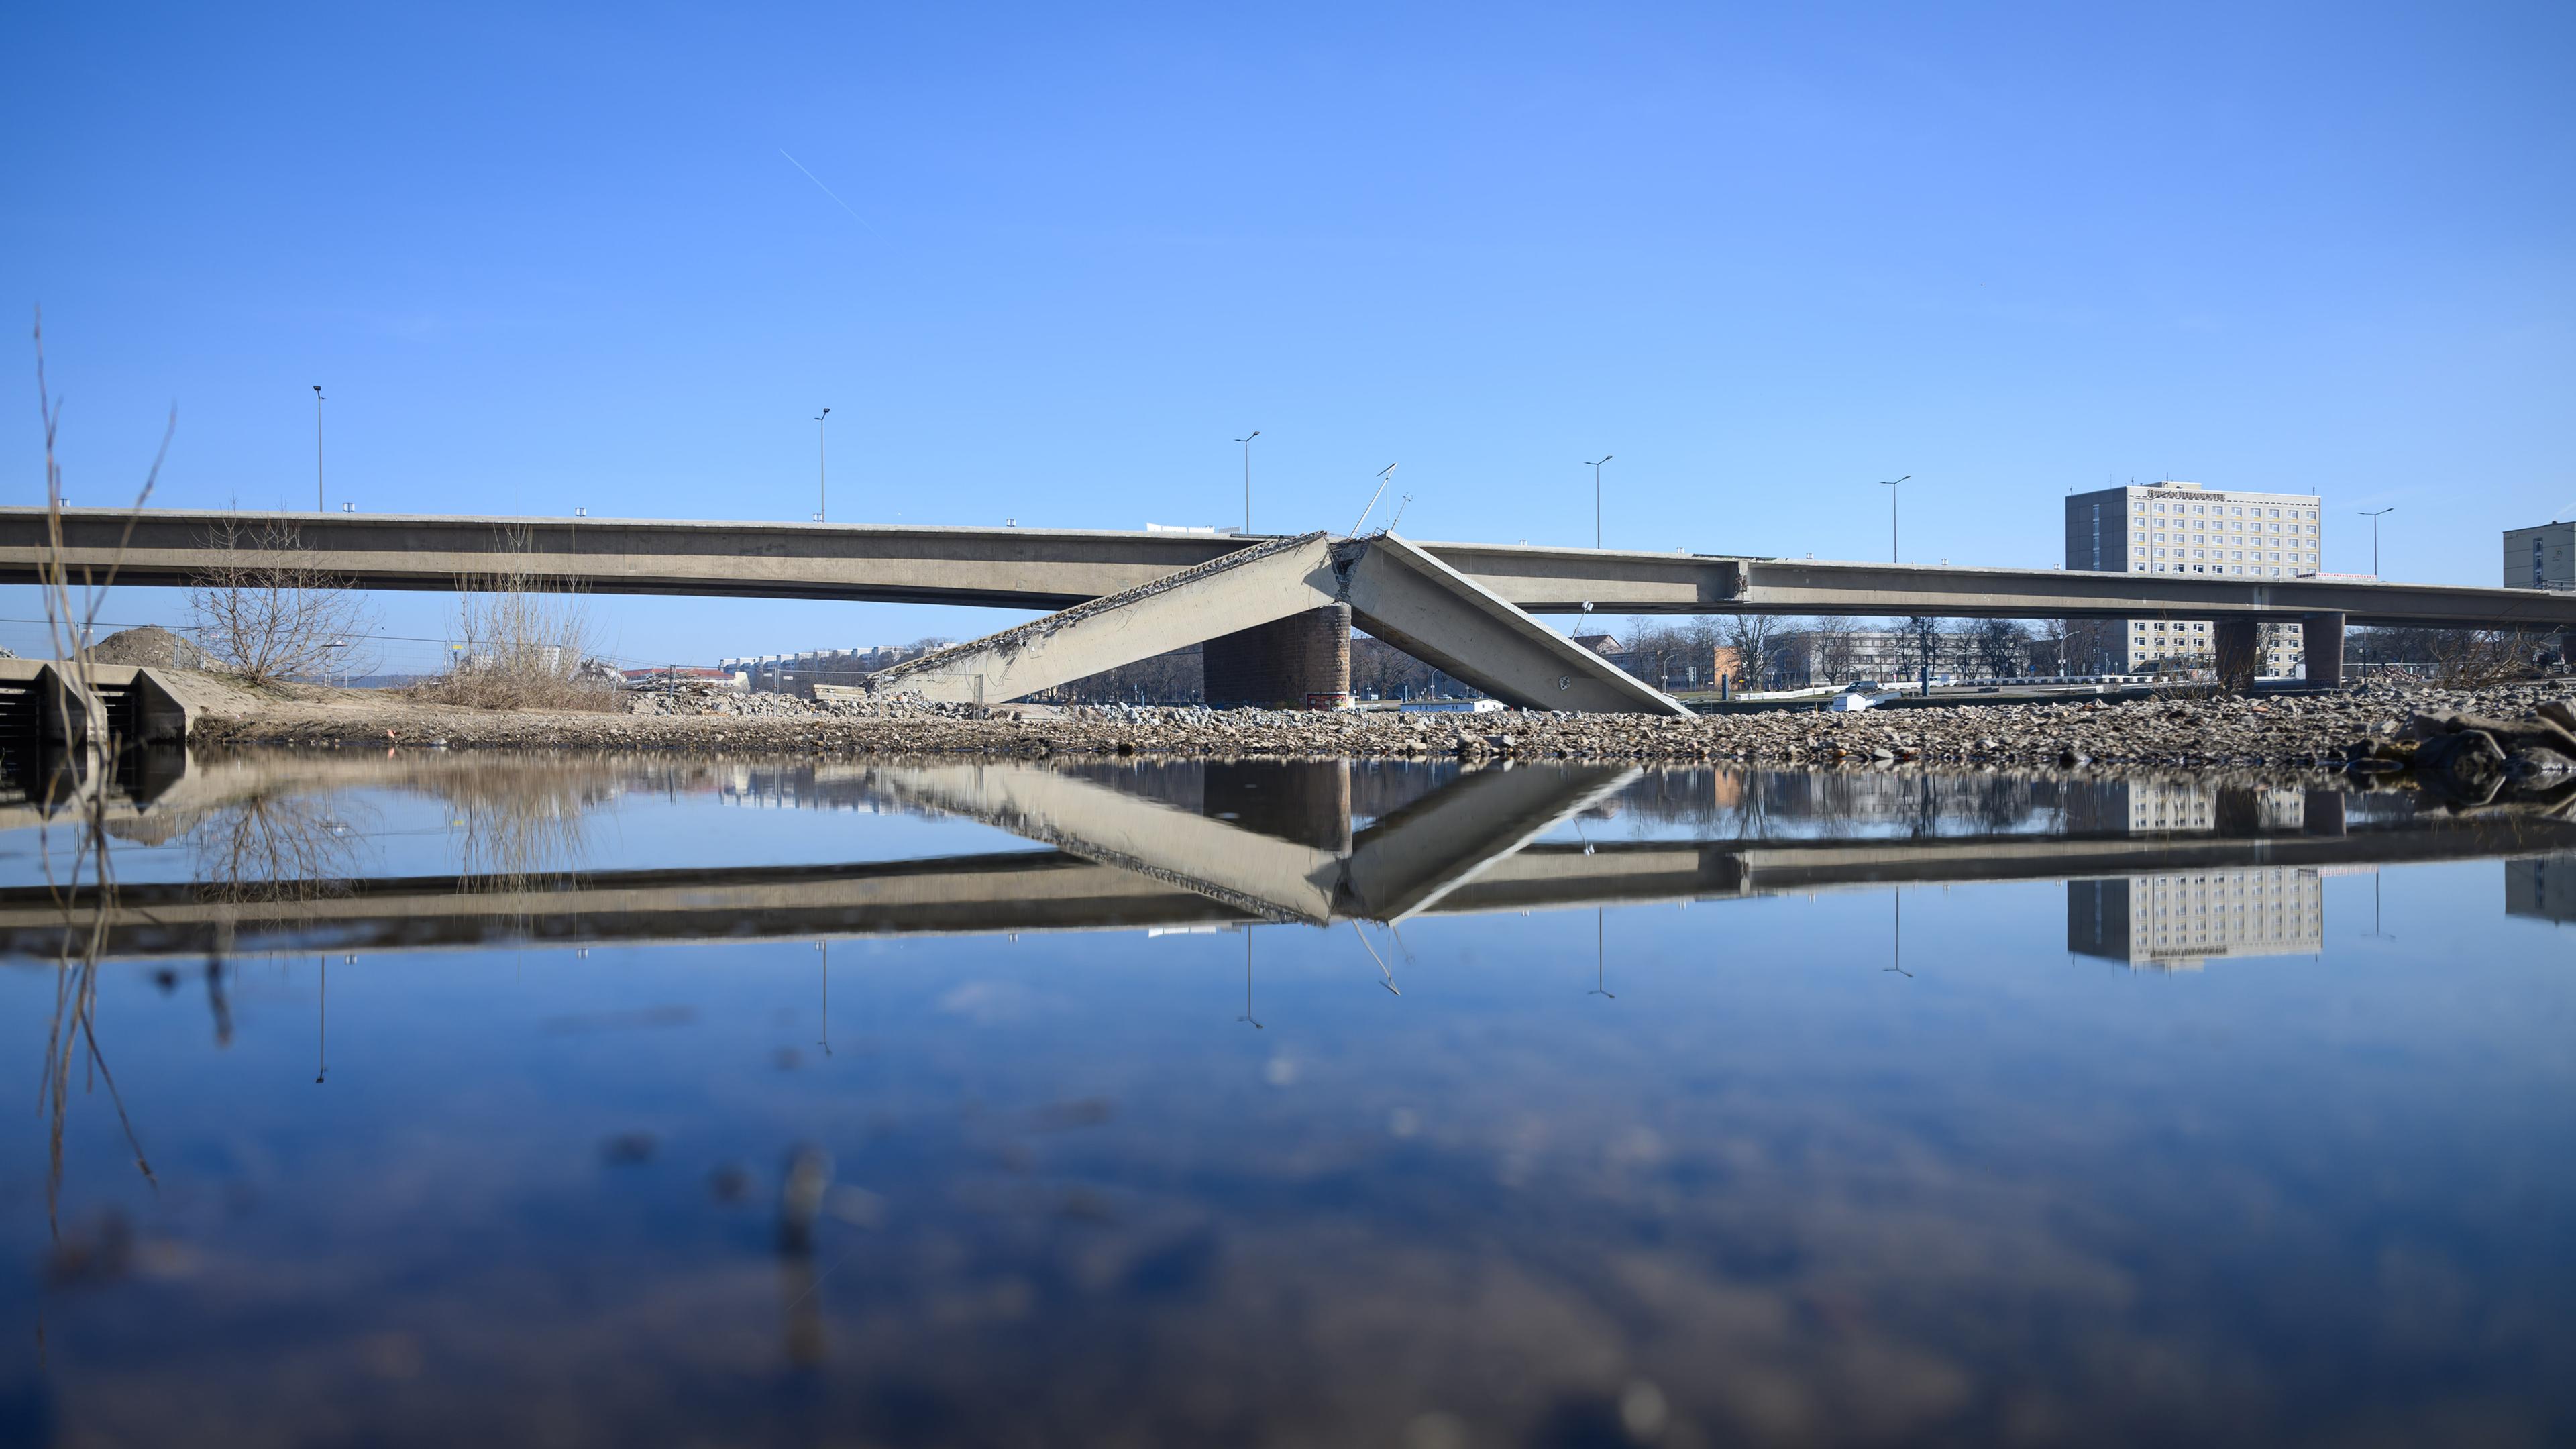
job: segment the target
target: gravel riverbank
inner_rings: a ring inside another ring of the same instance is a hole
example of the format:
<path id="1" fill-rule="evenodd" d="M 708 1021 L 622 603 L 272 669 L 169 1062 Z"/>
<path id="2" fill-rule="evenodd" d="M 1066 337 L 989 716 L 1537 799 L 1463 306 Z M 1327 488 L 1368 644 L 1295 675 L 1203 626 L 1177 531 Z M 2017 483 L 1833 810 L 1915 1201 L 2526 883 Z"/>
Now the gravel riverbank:
<path id="1" fill-rule="evenodd" d="M 911 702 L 817 703 L 783 695 L 637 700 L 634 713 L 491 712 L 420 705 L 397 696 L 350 690 L 205 710 L 191 738 L 206 745 L 426 745 L 462 748 L 563 748 L 824 754 L 850 753 L 1374 758 L 1471 757 L 1868 766 L 1907 763 L 2041 767 L 2126 764 L 2194 768 L 2339 768 L 2351 742 L 2392 732 L 2425 711 L 2515 717 L 2576 694 L 2576 683 L 2553 681 L 2459 690 L 2376 684 L 2331 695 L 1967 706 L 1843 714 L 1808 712 L 1713 716 L 1688 720 L 1510 711 L 1472 715 L 1413 715 L 1105 706 L 979 708 Z"/>

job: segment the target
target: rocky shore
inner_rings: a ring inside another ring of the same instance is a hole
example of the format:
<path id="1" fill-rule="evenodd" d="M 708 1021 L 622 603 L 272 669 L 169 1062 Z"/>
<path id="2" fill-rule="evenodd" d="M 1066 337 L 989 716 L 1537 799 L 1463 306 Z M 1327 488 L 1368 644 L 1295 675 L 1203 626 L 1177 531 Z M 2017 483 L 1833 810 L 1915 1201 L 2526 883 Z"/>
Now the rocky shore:
<path id="1" fill-rule="evenodd" d="M 1142 755 L 1308 758 L 1472 758 L 1870 766 L 1913 764 L 2031 768 L 2110 766 L 2347 770 L 2353 742 L 2393 736 L 2422 714 L 2516 719 L 2576 694 L 2576 685 L 2558 680 L 2467 690 L 2377 684 L 2330 695 L 1939 707 L 1854 713 L 1784 712 L 1685 719 L 1525 712 L 1419 715 L 1103 706 L 981 708 L 902 701 L 818 703 L 782 695 L 636 700 L 628 713 L 490 712 L 420 705 L 387 695 L 279 700 L 203 712 L 191 740 L 207 745 L 388 745 L 466 748 L 578 748 L 743 753 L 859 754 Z"/>

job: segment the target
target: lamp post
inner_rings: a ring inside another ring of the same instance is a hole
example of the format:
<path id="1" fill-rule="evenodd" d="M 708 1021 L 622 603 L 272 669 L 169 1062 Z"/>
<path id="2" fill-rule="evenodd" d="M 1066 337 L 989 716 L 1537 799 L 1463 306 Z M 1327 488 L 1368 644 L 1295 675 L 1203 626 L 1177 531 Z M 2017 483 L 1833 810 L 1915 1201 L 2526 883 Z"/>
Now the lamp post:
<path id="1" fill-rule="evenodd" d="M 1596 487 L 1596 549 L 1602 548 L 1602 499 L 1601 466 L 1615 456 L 1606 454 L 1602 459 L 1589 461 L 1586 465 L 1594 468 Z"/>
<path id="2" fill-rule="evenodd" d="M 817 417 L 818 429 L 818 507 L 815 514 L 815 522 L 825 521 L 827 512 L 827 484 L 826 421 L 831 408 L 825 407 Z"/>
<path id="3" fill-rule="evenodd" d="M 1391 474 L 1401 464 L 1391 463 L 1377 475 L 1377 488 L 1351 531 L 1351 536 L 1356 537 L 1383 493 Z"/>
<path id="4" fill-rule="evenodd" d="M 2394 511 L 2395 505 L 2378 510 L 2363 510 L 2357 511 L 2363 516 L 2371 518 L 2373 526 L 2373 564 L 2372 575 L 2375 580 L 2379 574 L 2379 517 L 2387 512 Z"/>
<path id="5" fill-rule="evenodd" d="M 317 512 L 325 511 L 323 471 L 323 407 L 324 397 L 321 385 L 313 385 L 316 409 L 317 508 Z"/>
<path id="6" fill-rule="evenodd" d="M 1898 531 L 1898 486 L 1910 479 L 1910 475 L 1905 475 L 1896 480 L 1881 480 L 1881 486 L 1889 486 L 1891 490 L 1891 563 L 1899 562 Z"/>
<path id="7" fill-rule="evenodd" d="M 1247 436 L 1236 440 L 1243 448 L 1244 492 L 1244 534 L 1252 533 L 1252 499 L 1249 460 L 1249 442 L 1261 435 L 1259 430 L 1255 430 Z"/>

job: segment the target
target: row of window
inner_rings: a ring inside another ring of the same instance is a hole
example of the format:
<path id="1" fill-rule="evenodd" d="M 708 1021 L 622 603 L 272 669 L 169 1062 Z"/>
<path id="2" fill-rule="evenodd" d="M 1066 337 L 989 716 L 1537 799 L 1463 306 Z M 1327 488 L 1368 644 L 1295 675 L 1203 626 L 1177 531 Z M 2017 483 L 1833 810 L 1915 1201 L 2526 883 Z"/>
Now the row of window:
<path id="1" fill-rule="evenodd" d="M 2204 543 L 2243 543 L 2247 541 L 2245 535 L 2249 531 L 2240 529 L 2233 533 L 2223 531 L 2215 536 L 2195 532 L 2188 541 Z M 2258 533 L 2279 533 L 2284 531 L 2281 524 L 2257 525 L 2249 532 Z M 2315 534 L 2317 529 L 2292 524 L 2287 531 L 2294 534 Z M 2152 535 L 2155 542 L 2168 542 L 2166 533 L 2157 532 Z M 2179 543 L 2186 541 L 2178 531 L 2170 541 Z M 2139 531 L 2138 541 L 2147 541 L 2147 531 Z"/>
<path id="2" fill-rule="evenodd" d="M 2222 559 L 2231 557 L 2241 560 L 2247 556 L 2243 550 L 2232 551 L 2221 549 L 2214 555 Z M 2294 552 L 2288 561 L 2313 563 L 2316 559 L 2314 554 L 2301 555 Z M 2205 558 L 2213 556 L 2207 549 L 2193 549 L 2188 556 L 2195 558 Z M 2133 555 L 2141 559 L 2150 555 L 2147 548 L 2141 547 L 2133 550 Z M 2153 556 L 2161 558 L 2167 556 L 2167 550 L 2160 547 L 2153 549 Z M 2270 552 L 2269 559 L 2275 562 L 2283 561 L 2283 555 L 2278 552 Z M 2171 556 L 2178 558 L 2186 556 L 2181 549 L 2175 548 Z M 2256 550 L 2253 557 L 2259 561 L 2265 557 L 2264 551 Z"/>
<path id="3" fill-rule="evenodd" d="M 2313 519 L 2319 515 L 2312 509 L 2293 507 L 2286 511 L 2279 507 L 2267 509 L 2257 506 L 2250 509 L 2250 517 Z M 2242 506 L 2196 504 L 2189 505 L 2189 513 L 2197 515 L 2215 514 L 2236 517 L 2249 517 L 2249 508 Z M 2160 502 L 2150 505 L 2144 502 L 2135 502 L 2132 511 L 2139 515 L 2168 513 L 2167 504 Z M 2179 515 L 2185 512 L 2184 504 L 2174 503 L 2169 511 Z"/>
<path id="4" fill-rule="evenodd" d="M 2173 563 L 2169 568 L 2167 564 L 2161 562 L 2153 564 L 2153 572 L 2180 572 L 2246 575 L 2250 566 L 2253 576 L 2284 577 L 2284 567 L 2266 567 L 2261 565 L 2195 564 Z M 2147 562 L 2133 562 L 2132 571 L 2141 572 L 2150 571 Z M 2294 563 L 2289 566 L 2290 575 L 2294 576 L 2300 566 Z M 2313 558 L 2308 562 L 2313 565 Z"/>

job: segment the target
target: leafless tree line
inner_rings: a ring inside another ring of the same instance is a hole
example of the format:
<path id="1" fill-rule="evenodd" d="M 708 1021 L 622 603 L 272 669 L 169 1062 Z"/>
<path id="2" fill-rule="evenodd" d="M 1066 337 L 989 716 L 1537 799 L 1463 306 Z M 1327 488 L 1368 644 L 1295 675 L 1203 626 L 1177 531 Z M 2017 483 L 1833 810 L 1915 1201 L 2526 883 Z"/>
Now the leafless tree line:
<path id="1" fill-rule="evenodd" d="M 2546 663 L 2567 663 L 2559 656 L 2557 636 L 2546 630 L 2453 630 L 2418 628 L 2373 628 L 2352 631 L 2345 648 L 2347 667 L 2409 672 L 2449 686 L 2470 687 L 2529 676 Z"/>
<path id="2" fill-rule="evenodd" d="M 1746 687 L 1847 683 L 1888 666 L 1888 650 L 1866 647 L 1864 635 L 1894 636 L 1894 660 L 1905 672 L 1964 673 L 2005 678 L 2055 666 L 2069 645 L 2067 622 L 1915 617 L 1879 621 L 1833 616 L 1808 619 L 1747 614 L 1734 616 L 1632 617 L 1622 638 L 1624 665 L 1650 682 L 1687 681 L 1683 661 L 1697 665 L 1704 683 L 1721 651 L 1731 652 L 1736 679 Z"/>

